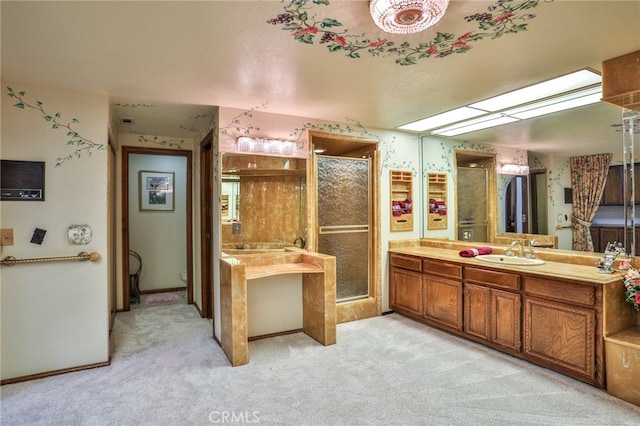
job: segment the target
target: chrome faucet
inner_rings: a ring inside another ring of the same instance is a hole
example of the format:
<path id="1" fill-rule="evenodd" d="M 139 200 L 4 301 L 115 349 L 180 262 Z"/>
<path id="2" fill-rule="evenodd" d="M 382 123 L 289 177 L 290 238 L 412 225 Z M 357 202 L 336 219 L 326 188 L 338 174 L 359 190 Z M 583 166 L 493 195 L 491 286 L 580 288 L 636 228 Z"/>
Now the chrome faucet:
<path id="1" fill-rule="evenodd" d="M 534 248 L 536 246 L 537 242 L 537 240 L 533 239 L 529 241 L 529 251 L 526 257 L 531 259 L 535 259 L 536 258 Z"/>
<path id="2" fill-rule="evenodd" d="M 519 248 L 518 252 L 520 257 L 525 257 L 525 254 L 523 245 L 522 241 L 518 240 L 514 240 L 510 245 L 511 249 L 512 248 L 518 247 Z"/>

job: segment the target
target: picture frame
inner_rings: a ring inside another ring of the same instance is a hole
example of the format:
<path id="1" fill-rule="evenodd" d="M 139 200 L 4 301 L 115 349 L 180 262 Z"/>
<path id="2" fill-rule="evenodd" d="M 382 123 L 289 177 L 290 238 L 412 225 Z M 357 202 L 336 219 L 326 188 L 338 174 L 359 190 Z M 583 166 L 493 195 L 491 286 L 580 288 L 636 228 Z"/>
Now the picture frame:
<path id="1" fill-rule="evenodd" d="M 175 172 L 164 172 L 139 170 L 139 211 L 175 211 L 174 190 L 174 184 Z"/>

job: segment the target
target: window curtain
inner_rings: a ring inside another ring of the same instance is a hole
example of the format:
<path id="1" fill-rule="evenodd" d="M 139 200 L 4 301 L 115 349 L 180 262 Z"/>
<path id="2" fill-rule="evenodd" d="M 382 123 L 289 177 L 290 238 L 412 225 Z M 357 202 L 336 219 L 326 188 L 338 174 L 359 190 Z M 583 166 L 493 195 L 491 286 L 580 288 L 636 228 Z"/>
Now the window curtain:
<path id="1" fill-rule="evenodd" d="M 612 156 L 610 153 L 570 158 L 571 182 L 573 194 L 572 219 L 574 229 L 572 246 L 573 250 L 593 252 L 594 248 L 590 232 L 591 223 L 599 204 L 603 193 Z"/>

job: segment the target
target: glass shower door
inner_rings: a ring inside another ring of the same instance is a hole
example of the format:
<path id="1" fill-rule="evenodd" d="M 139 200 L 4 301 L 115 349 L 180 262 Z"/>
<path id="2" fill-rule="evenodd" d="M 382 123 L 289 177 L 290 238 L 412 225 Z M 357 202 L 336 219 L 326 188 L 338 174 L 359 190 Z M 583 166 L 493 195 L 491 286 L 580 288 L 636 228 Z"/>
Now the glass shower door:
<path id="1" fill-rule="evenodd" d="M 369 297 L 370 221 L 370 160 L 366 158 L 337 157 L 316 155 L 317 180 L 318 240 L 318 252 L 336 257 L 336 271 L 337 301 L 341 302 Z"/>
<path id="2" fill-rule="evenodd" d="M 462 168 L 458 167 L 457 173 L 458 239 L 468 241 L 488 241 L 488 183 L 487 170 L 483 168 Z"/>

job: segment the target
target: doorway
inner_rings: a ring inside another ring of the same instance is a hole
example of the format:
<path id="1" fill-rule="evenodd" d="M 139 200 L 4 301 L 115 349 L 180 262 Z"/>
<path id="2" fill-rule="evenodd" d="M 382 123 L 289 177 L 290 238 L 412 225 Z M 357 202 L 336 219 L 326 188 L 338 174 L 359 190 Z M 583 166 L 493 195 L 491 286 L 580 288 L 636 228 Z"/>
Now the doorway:
<path id="1" fill-rule="evenodd" d="M 201 316 L 204 318 L 213 319 L 213 273 L 212 269 L 213 261 L 213 247 L 212 243 L 213 229 L 213 160 L 213 131 L 210 131 L 207 136 L 203 139 L 200 145 L 200 208 L 201 226 L 200 239 L 201 249 L 200 258 L 201 268 Z"/>
<path id="2" fill-rule="evenodd" d="M 314 154 L 312 163 L 309 189 L 313 192 L 308 199 L 317 201 L 311 204 L 310 229 L 315 229 L 309 236 L 309 250 L 336 256 L 337 323 L 341 323 L 381 315 L 381 278 L 378 272 L 380 263 L 379 237 L 379 210 L 377 206 L 379 198 L 377 142 L 353 139 L 338 135 L 309 132 L 309 138 Z"/>
<path id="3" fill-rule="evenodd" d="M 507 182 L 505 186 L 505 193 L 503 194 L 504 206 L 504 231 L 510 233 L 529 233 L 528 208 L 528 188 L 526 176 L 512 176 Z"/>
<path id="4" fill-rule="evenodd" d="M 193 304 L 192 269 L 192 153 L 189 151 L 123 146 L 122 151 L 122 247 L 121 258 L 123 262 L 123 311 L 131 310 L 132 291 L 130 280 L 129 252 L 133 249 L 141 256 L 145 266 L 142 272 L 141 293 L 150 293 L 168 291 L 186 287 L 186 299 L 188 304 Z M 156 191 L 148 188 L 146 184 L 149 175 L 163 177 L 170 176 L 171 187 L 162 190 L 174 191 L 169 195 L 158 198 Z M 186 283 L 180 280 L 186 270 Z M 177 217 L 183 218 L 175 222 Z"/>
<path id="5" fill-rule="evenodd" d="M 456 223 L 456 235 L 458 240 L 482 242 L 492 242 L 496 233 L 496 189 L 495 154 L 488 154 L 466 151 L 456 151 L 455 155 L 456 161 L 456 174 L 455 185 L 457 218 Z"/>

